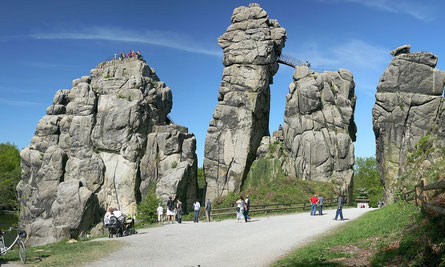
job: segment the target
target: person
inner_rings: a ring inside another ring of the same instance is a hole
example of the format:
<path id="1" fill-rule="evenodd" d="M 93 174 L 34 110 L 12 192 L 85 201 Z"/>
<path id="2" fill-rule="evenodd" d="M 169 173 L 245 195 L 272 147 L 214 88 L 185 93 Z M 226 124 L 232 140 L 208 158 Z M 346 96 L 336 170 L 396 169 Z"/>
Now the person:
<path id="1" fill-rule="evenodd" d="M 167 210 L 166 214 L 167 214 L 168 223 L 170 223 L 170 220 L 173 225 L 174 221 L 174 201 L 173 201 L 171 196 L 170 196 L 168 201 L 167 202 Z"/>
<path id="2" fill-rule="evenodd" d="M 117 60 L 117 53 L 114 53 L 114 60 Z"/>
<path id="3" fill-rule="evenodd" d="M 133 49 L 132 54 L 132 58 L 135 58 L 135 53 Z"/>
<path id="4" fill-rule="evenodd" d="M 337 219 L 340 214 L 340 219 L 343 220 L 342 208 L 344 203 L 344 197 L 340 194 L 338 194 L 338 199 L 337 197 L 338 203 L 338 205 L 335 218 L 333 219 L 336 220 L 337 220 Z"/>
<path id="5" fill-rule="evenodd" d="M 111 207 L 110 207 L 104 217 L 104 223 L 105 225 L 110 224 L 110 220 L 111 216 L 114 216 L 114 209 Z"/>
<path id="6" fill-rule="evenodd" d="M 138 59 L 142 59 L 142 57 L 140 51 L 138 51 L 140 50 L 136 51 L 136 56 Z"/>
<path id="7" fill-rule="evenodd" d="M 194 213 L 194 223 L 198 223 L 199 214 L 200 206 L 200 202 L 199 204 L 198 200 L 196 200 L 193 205 Z"/>
<path id="8" fill-rule="evenodd" d="M 322 211 L 323 209 L 323 202 L 324 198 L 320 195 L 318 198 L 318 205 L 319 205 L 318 207 L 319 211 L 319 215 L 323 215 Z"/>
<path id="9" fill-rule="evenodd" d="M 182 217 L 183 213 L 182 206 L 182 201 L 181 203 L 179 196 L 177 199 L 177 205 L 176 203 L 177 211 L 177 219 L 178 223 L 182 223 Z"/>
<path id="10" fill-rule="evenodd" d="M 317 195 L 315 195 L 311 198 L 310 199 L 311 207 L 311 211 L 310 215 L 313 216 L 317 215 L 316 214 L 316 210 L 318 201 Z"/>
<path id="11" fill-rule="evenodd" d="M 206 204 L 205 202 L 205 206 L 207 221 L 210 222 L 211 218 L 210 213 L 211 215 L 211 210 L 212 204 L 210 200 L 211 199 L 207 199 Z"/>
<path id="12" fill-rule="evenodd" d="M 250 203 L 249 196 L 247 193 L 245 201 L 245 205 L 244 205 L 245 207 L 244 212 L 243 216 L 244 215 L 245 222 L 251 221 L 251 219 L 248 214 L 249 214 L 250 207 Z"/>
<path id="13" fill-rule="evenodd" d="M 163 220 L 163 206 L 162 208 L 161 203 L 159 203 L 157 210 L 158 221 L 160 225 L 161 224 Z"/>
<path id="14" fill-rule="evenodd" d="M 237 222 L 244 220 L 244 204 L 245 206 L 244 197 L 242 196 L 240 196 L 240 199 L 236 201 L 237 206 L 236 211 L 237 209 Z"/>

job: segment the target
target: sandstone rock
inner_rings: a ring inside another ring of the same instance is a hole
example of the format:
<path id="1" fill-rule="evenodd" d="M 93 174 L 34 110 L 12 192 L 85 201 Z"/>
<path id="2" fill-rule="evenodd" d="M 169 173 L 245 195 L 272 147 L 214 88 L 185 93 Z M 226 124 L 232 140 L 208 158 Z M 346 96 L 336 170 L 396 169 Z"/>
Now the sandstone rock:
<path id="1" fill-rule="evenodd" d="M 356 128 L 354 120 L 354 113 L 356 98 L 354 90 L 355 85 L 351 71 L 340 69 L 336 72 L 327 72 L 321 73 L 309 72 L 306 66 L 296 66 L 294 74 L 294 79 L 289 88 L 293 88 L 289 92 L 286 103 L 283 130 L 284 146 L 288 153 L 289 160 L 287 160 L 288 167 L 282 169 L 288 169 L 288 175 L 300 177 L 305 180 L 322 181 L 331 181 L 337 184 L 340 190 L 351 192 L 350 188 L 352 184 L 354 159 L 354 148 L 353 143 L 356 137 Z"/>
<path id="2" fill-rule="evenodd" d="M 184 210 L 191 210 L 193 202 L 197 199 L 197 190 L 198 190 L 196 177 L 197 167 L 197 157 L 195 153 L 196 147 L 196 139 L 194 135 L 189 133 L 187 128 L 177 125 L 166 125 L 164 126 L 155 126 L 152 133 L 148 135 L 147 140 L 146 153 L 142 159 L 140 164 L 141 176 L 141 182 L 140 189 L 143 194 L 153 185 L 155 185 L 155 191 L 158 196 L 166 202 L 170 196 L 173 198 L 180 197 L 184 204 Z"/>
<path id="3" fill-rule="evenodd" d="M 197 187 L 196 176 L 197 166 L 195 137 L 184 127 L 169 124 L 170 120 L 167 116 L 172 106 L 172 95 L 170 90 L 157 76 L 154 70 L 142 60 L 128 59 L 121 61 L 115 60 L 101 63 L 91 71 L 91 76 L 85 76 L 74 80 L 72 89 L 57 90 L 51 106 L 47 108 L 47 114 L 38 123 L 31 145 L 22 150 L 22 178 L 17 187 L 22 208 L 21 213 L 22 223 L 28 231 L 30 245 L 42 244 L 86 234 L 92 228 L 99 233 L 103 216 L 108 207 L 119 208 L 124 214 L 131 215 L 136 213 L 136 204 L 145 196 L 150 180 L 159 196 L 163 197 L 167 194 L 182 196 L 184 203 L 191 204 L 196 198 Z M 161 156 L 160 167 L 157 160 L 149 155 L 154 155 L 158 150 Z M 148 171 L 144 166 L 156 167 L 156 173 Z M 178 166 L 171 171 L 174 160 Z M 151 140 L 158 140 L 154 144 Z"/>
<path id="4" fill-rule="evenodd" d="M 392 51 L 393 59 L 382 75 L 377 86 L 376 101 L 373 110 L 373 127 L 376 138 L 376 157 L 382 182 L 384 186 L 386 203 L 393 203 L 396 190 L 401 189 L 407 184 L 413 182 L 409 179 L 401 179 L 404 173 L 408 153 L 413 150 L 420 139 L 428 135 L 437 140 L 437 146 L 443 146 L 445 138 L 443 134 L 444 124 L 444 100 L 443 96 L 445 81 L 445 72 L 435 68 L 437 61 L 437 56 L 428 52 L 421 52 L 409 53 L 409 46 L 403 46 Z"/>
<path id="5" fill-rule="evenodd" d="M 242 6 L 234 10 L 231 20 L 233 24 L 228 27 L 226 32 L 218 38 L 218 43 L 224 52 L 223 61 L 224 67 L 222 81 L 219 89 L 218 102 L 209 125 L 205 142 L 204 169 L 207 185 L 207 198 L 213 199 L 231 192 L 239 191 L 253 161 L 258 147 L 263 136 L 269 135 L 268 125 L 269 121 L 270 91 L 269 85 L 278 69 L 277 58 L 280 54 L 286 38 L 285 29 L 280 27 L 277 21 L 270 20 L 266 12 L 257 4 L 252 4 L 247 7 Z"/>

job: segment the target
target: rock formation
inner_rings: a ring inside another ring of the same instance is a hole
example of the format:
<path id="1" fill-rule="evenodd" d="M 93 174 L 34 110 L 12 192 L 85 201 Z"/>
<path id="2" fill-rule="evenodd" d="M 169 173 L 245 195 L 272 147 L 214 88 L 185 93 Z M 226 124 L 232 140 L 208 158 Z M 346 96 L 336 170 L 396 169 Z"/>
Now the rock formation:
<path id="1" fill-rule="evenodd" d="M 445 147 L 445 110 L 443 97 L 445 81 L 445 72 L 435 68 L 437 61 L 437 56 L 428 52 L 420 52 L 410 53 L 410 45 L 404 45 L 390 52 L 394 57 L 382 75 L 377 86 L 376 101 L 373 110 L 373 126 L 376 139 L 376 158 L 382 182 L 384 186 L 386 203 L 394 202 L 394 193 L 410 181 L 402 181 L 402 176 L 406 165 L 407 155 L 421 139 L 428 136 L 436 139 L 436 146 Z"/>
<path id="2" fill-rule="evenodd" d="M 74 80 L 72 90 L 58 90 L 51 106 L 46 110 L 47 114 L 39 122 L 30 146 L 22 150 L 22 179 L 17 187 L 21 204 L 21 222 L 25 225 L 30 236 L 30 244 L 43 244 L 83 234 L 102 221 L 102 217 L 108 207 L 118 208 L 125 214 L 134 214 L 136 205 L 151 185 L 158 195 L 165 198 L 165 194 L 196 197 L 196 168 L 195 139 L 193 134 L 188 134 L 186 128 L 171 124 L 167 116 L 172 106 L 172 95 L 169 87 L 159 80 L 154 70 L 142 60 L 135 59 L 104 61 L 91 71 L 91 75 Z"/>
<path id="3" fill-rule="evenodd" d="M 231 18 L 232 23 L 224 34 L 218 38 L 218 42 L 224 53 L 223 61 L 224 67 L 222 81 L 219 89 L 218 102 L 209 125 L 205 142 L 204 159 L 204 168 L 207 186 L 207 198 L 213 199 L 231 192 L 239 191 L 253 161 L 258 147 L 263 136 L 269 135 L 268 125 L 269 121 L 270 91 L 269 85 L 273 80 L 273 76 L 278 70 L 277 58 L 280 54 L 286 38 L 285 29 L 281 27 L 276 20 L 269 19 L 267 13 L 257 4 L 250 4 L 249 7 L 239 7 L 235 9 Z"/>
<path id="4" fill-rule="evenodd" d="M 354 90 L 355 86 L 352 73 L 345 69 L 340 69 L 336 72 L 329 72 L 317 73 L 310 70 L 305 66 L 296 66 L 292 82 L 289 86 L 289 94 L 287 94 L 283 128 L 284 146 L 289 152 L 289 175 L 299 177 L 304 180 L 323 181 L 330 181 L 338 185 L 340 189 L 346 191 L 352 185 L 354 158 L 354 142 L 356 138 L 356 126 L 354 120 L 354 113 L 356 98 Z"/>

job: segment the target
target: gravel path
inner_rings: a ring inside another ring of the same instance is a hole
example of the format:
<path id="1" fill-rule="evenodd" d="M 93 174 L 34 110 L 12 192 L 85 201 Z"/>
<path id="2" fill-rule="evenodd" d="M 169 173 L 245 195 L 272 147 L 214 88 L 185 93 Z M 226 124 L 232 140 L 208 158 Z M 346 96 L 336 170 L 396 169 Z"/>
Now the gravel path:
<path id="1" fill-rule="evenodd" d="M 208 223 L 203 221 L 197 224 L 190 222 L 176 223 L 148 229 L 140 230 L 139 234 L 121 238 L 119 240 L 126 242 L 127 246 L 105 258 L 86 265 L 89 266 L 213 266 L 267 266 L 299 246 L 311 241 L 315 238 L 327 233 L 335 227 L 344 224 L 348 220 L 352 220 L 372 209 L 362 209 L 353 208 L 343 210 L 346 221 L 334 221 L 335 210 L 325 210 L 323 216 L 311 216 L 307 213 L 302 213 L 254 218 L 252 222 L 246 223 L 237 223 L 233 220 L 227 220 Z"/>

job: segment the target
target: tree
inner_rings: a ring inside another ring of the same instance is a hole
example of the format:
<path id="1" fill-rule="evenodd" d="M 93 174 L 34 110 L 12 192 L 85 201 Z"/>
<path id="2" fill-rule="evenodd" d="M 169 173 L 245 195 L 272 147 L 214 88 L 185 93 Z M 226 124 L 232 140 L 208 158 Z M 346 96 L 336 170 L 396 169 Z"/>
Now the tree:
<path id="1" fill-rule="evenodd" d="M 380 181 L 379 174 L 377 169 L 377 165 L 375 157 L 367 157 L 363 158 L 361 157 L 356 158 L 356 163 L 354 167 L 354 188 L 353 193 L 355 198 L 363 197 L 365 192 L 366 192 L 370 200 L 370 207 L 377 207 L 377 202 L 383 198 L 383 187 Z"/>
<path id="2" fill-rule="evenodd" d="M 161 203 L 161 199 L 160 201 L 157 196 L 153 192 L 147 191 L 147 193 L 142 202 L 138 204 L 137 208 L 138 218 L 139 219 L 143 222 L 148 223 L 153 223 L 157 221 L 157 208 L 159 203 Z"/>
<path id="3" fill-rule="evenodd" d="M 20 153 L 16 145 L 8 143 L 1 143 L 0 146 L 0 209 L 12 209 L 17 207 L 17 198 L 16 187 L 21 177 L 20 157 Z"/>

